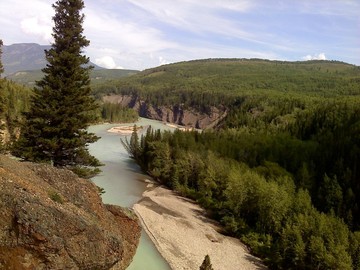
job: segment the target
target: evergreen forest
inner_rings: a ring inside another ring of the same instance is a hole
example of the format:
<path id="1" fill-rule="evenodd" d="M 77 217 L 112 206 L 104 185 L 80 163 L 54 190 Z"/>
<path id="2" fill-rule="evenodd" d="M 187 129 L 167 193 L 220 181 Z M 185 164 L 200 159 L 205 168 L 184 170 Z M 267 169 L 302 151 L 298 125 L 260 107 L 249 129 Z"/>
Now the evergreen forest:
<path id="1" fill-rule="evenodd" d="M 134 132 L 129 141 L 123 141 L 127 150 L 144 171 L 163 184 L 183 195 L 193 199 L 206 208 L 210 216 L 222 223 L 225 233 L 239 238 L 272 269 L 360 269 L 360 67 L 336 61 L 283 62 L 254 59 L 208 59 L 166 65 L 140 72 L 123 78 L 92 82 L 92 95 L 100 106 L 91 112 L 93 121 L 132 122 L 138 117 L 136 112 L 118 105 L 101 102 L 104 95 L 131 95 L 155 106 L 170 106 L 179 105 L 210 115 L 212 107 L 221 108 L 227 115 L 215 128 L 201 131 L 189 131 L 161 132 L 150 128 L 143 134 Z M 12 142 L 18 137 L 19 129 L 24 120 L 24 112 L 28 111 L 33 90 L 2 78 L 2 116 Z"/>
<path id="2" fill-rule="evenodd" d="M 92 95 L 91 78 L 94 84 L 103 74 L 101 70 L 91 73 L 94 66 L 90 66 L 90 58 L 83 54 L 83 49 L 91 43 L 83 34 L 83 24 L 85 15 L 81 12 L 85 5 L 83 0 L 59 0 L 51 6 L 56 10 L 53 19 L 54 24 L 52 36 L 54 40 L 49 50 L 43 51 L 47 64 L 40 72 L 22 72 L 18 74 L 31 74 L 30 79 L 34 79 L 40 73 L 41 79 L 30 82 L 36 86 L 31 90 L 5 79 L 1 79 L 1 108 L 0 113 L 3 129 L 1 151 L 8 152 L 24 161 L 48 163 L 56 167 L 66 168 L 85 178 L 90 178 L 101 171 L 97 168 L 103 164 L 88 152 L 88 146 L 100 138 L 87 131 L 90 124 L 99 122 L 101 118 L 107 121 L 132 121 L 137 119 L 137 113 L 128 109 L 122 108 L 115 104 L 102 104 Z M 119 72 L 112 70 L 106 72 L 108 78 L 118 75 L 125 76 L 133 71 Z M 0 74 L 4 71 L 0 61 Z M 0 49 L 3 43 L 0 41 Z M 22 85 L 28 85 L 24 81 Z M 0 60 L 2 54 L 0 50 Z M 95 74 L 99 75 L 93 78 Z"/>
<path id="3" fill-rule="evenodd" d="M 360 67 L 339 62 L 321 61 L 297 62 L 284 62 L 257 60 L 216 59 L 173 64 L 145 71 L 118 81 L 116 93 L 137 95 L 148 102 L 156 105 L 183 104 L 206 113 L 213 106 L 226 108 L 228 114 L 213 130 L 161 132 L 149 128 L 141 137 L 135 130 L 129 141 L 123 141 L 124 145 L 143 170 L 155 179 L 180 193 L 195 200 L 208 210 L 209 215 L 221 222 L 228 234 L 238 237 L 272 269 L 360 269 L 360 78 Z"/>
<path id="4" fill-rule="evenodd" d="M 256 59 L 206 59 L 170 64 L 150 69 L 116 80 L 98 82 L 93 88 L 94 94 L 99 95 L 110 94 L 135 95 L 153 105 L 167 105 L 182 104 L 191 108 L 205 109 L 210 106 L 217 106 L 224 105 L 228 107 L 239 105 L 246 97 L 258 98 L 263 97 L 272 101 L 280 99 L 289 99 L 293 102 L 303 103 L 317 99 L 335 98 L 340 99 L 359 96 L 360 92 L 359 85 L 359 77 L 360 67 L 336 61 L 321 61 L 287 62 Z"/>
<path id="5" fill-rule="evenodd" d="M 12 143 L 15 142 L 20 132 L 20 128 L 24 121 L 24 113 L 28 112 L 30 107 L 30 101 L 33 94 L 33 89 L 5 78 L 1 80 L 1 103 L 2 107 L 1 118 L 3 122 L 2 127 L 2 133 L 4 133 L 3 151 L 8 151 L 11 147 Z M 98 99 L 97 98 L 98 108 L 92 112 L 93 124 L 98 123 L 107 122 L 114 123 L 133 122 L 138 119 L 138 113 L 132 109 L 124 107 L 118 104 L 105 103 Z"/>

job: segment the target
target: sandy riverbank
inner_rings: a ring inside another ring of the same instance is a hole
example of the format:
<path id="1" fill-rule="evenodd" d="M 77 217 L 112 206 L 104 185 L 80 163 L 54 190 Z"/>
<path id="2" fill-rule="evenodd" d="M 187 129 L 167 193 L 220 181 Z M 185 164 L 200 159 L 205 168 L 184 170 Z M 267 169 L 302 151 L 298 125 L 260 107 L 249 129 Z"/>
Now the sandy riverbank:
<path id="1" fill-rule="evenodd" d="M 109 129 L 107 131 L 112 133 L 116 133 L 122 135 L 131 135 L 134 129 L 134 126 L 132 125 L 125 125 L 123 126 L 116 126 Z M 184 131 L 191 131 L 196 129 L 189 127 L 185 127 L 169 123 L 164 123 L 164 125 L 174 128 Z M 138 126 L 137 129 L 138 132 L 142 130 L 143 128 L 142 126 Z"/>
<path id="2" fill-rule="evenodd" d="M 134 126 L 133 125 L 131 126 L 119 126 L 113 127 L 107 130 L 108 132 L 121 134 L 122 135 L 130 135 L 132 134 L 134 130 Z M 138 133 L 141 129 L 142 131 L 142 127 L 137 127 L 137 128 Z"/>
<path id="3" fill-rule="evenodd" d="M 188 127 L 175 124 L 171 123 L 165 123 L 165 125 L 170 127 L 178 129 L 182 131 L 191 131 L 196 130 L 201 131 L 201 129 L 196 129 L 192 127 Z"/>
<path id="4" fill-rule="evenodd" d="M 241 242 L 236 239 L 222 235 L 217 232 L 217 225 L 211 220 L 205 217 L 203 209 L 188 199 L 178 196 L 170 190 L 160 187 L 156 187 L 143 193 L 144 198 L 134 205 L 134 209 L 141 221 L 143 226 L 155 244 L 162 255 L 174 270 L 183 269 L 195 270 L 199 268 L 206 254 L 209 254 L 214 270 L 244 270 L 267 269 L 262 266 L 260 260 L 249 253 Z"/>

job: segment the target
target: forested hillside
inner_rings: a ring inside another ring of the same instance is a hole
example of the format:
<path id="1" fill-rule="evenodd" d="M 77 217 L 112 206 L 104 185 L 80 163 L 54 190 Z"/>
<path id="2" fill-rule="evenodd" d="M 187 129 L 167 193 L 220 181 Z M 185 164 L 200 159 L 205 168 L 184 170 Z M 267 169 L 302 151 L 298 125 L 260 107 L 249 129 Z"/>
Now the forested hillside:
<path id="1" fill-rule="evenodd" d="M 116 87 L 116 93 L 138 95 L 149 102 L 160 104 L 182 104 L 204 110 L 210 106 L 222 105 L 228 107 L 228 116 L 214 129 L 201 132 L 187 132 L 161 133 L 150 129 L 140 139 L 135 132 L 130 141 L 124 143 L 130 154 L 144 170 L 156 179 L 179 192 L 196 200 L 210 211 L 212 216 L 222 222 L 228 233 L 239 237 L 273 269 L 360 269 L 360 68 L 340 62 L 319 61 L 294 63 L 257 60 L 209 60 L 188 62 L 164 66 L 146 71 L 119 81 Z"/>
<path id="2" fill-rule="evenodd" d="M 220 59 L 193 61 L 167 65 L 144 71 L 128 77 L 93 84 L 93 94 L 100 99 L 106 94 L 134 95 L 149 104 L 160 105 L 179 105 L 205 112 L 212 106 L 226 108 L 228 114 L 214 129 L 197 132 L 161 133 L 150 129 L 140 139 L 135 133 L 127 144 L 129 152 L 145 171 L 156 179 L 181 193 L 194 199 L 208 209 L 210 214 L 221 222 L 228 233 L 240 238 L 273 269 L 360 269 L 360 104 L 360 68 L 346 63 L 323 61 L 297 62 L 284 62 L 260 60 Z M 6 124 L 13 131 L 8 135 L 15 137 L 21 122 L 21 111 L 26 111 L 32 90 L 4 80 Z M 109 121 L 119 121 L 125 117 L 129 121 L 137 117 L 133 111 L 128 111 L 107 102 L 97 113 Z"/>
<path id="3" fill-rule="evenodd" d="M 31 89 L 25 87 L 4 79 L 3 78 L 2 82 L 2 94 L 1 92 L 2 100 L 3 112 L 1 116 L 1 121 L 3 122 L 2 139 L 6 146 L 7 145 L 15 140 L 20 131 L 20 126 L 23 119 L 23 112 L 28 111 L 29 107 L 30 98 L 32 94 Z"/>
<path id="4" fill-rule="evenodd" d="M 90 76 L 92 85 L 108 83 L 111 84 L 111 81 L 138 73 L 138 70 L 115 69 L 95 69 L 90 72 Z M 23 70 L 6 76 L 7 79 L 15 82 L 21 84 L 31 87 L 35 86 L 35 82 L 40 80 L 43 76 L 42 70 Z"/>
<path id="5" fill-rule="evenodd" d="M 326 97 L 355 96 L 360 94 L 359 84 L 360 67 L 340 62 L 328 61 L 284 62 L 253 59 L 210 59 L 192 61 L 166 65 L 144 71 L 132 76 L 107 84 L 99 85 L 94 88 L 94 93 L 111 94 L 136 94 L 154 104 L 165 104 L 184 103 L 190 106 L 204 106 L 224 104 L 229 105 L 234 105 L 236 101 L 241 101 L 240 97 L 257 96 L 270 96 L 284 98 L 297 98 L 301 97 L 306 100 L 318 97 Z"/>

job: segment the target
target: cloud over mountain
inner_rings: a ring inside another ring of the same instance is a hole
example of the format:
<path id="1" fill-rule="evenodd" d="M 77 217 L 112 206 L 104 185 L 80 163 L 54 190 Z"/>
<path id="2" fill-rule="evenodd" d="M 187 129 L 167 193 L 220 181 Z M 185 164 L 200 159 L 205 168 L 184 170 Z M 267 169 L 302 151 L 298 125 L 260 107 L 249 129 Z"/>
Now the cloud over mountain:
<path id="1" fill-rule="evenodd" d="M 327 59 L 325 55 L 325 53 L 318 53 L 320 54 L 311 55 L 307 55 L 303 57 L 303 60 L 325 60 Z"/>

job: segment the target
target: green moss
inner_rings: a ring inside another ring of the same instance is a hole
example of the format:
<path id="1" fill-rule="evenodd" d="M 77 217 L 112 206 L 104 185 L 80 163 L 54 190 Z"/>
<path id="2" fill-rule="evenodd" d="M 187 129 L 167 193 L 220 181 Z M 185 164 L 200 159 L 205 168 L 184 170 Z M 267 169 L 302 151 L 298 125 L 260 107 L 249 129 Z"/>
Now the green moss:
<path id="1" fill-rule="evenodd" d="M 64 203 L 64 201 L 60 194 L 53 190 L 52 190 L 48 192 L 49 198 L 55 202 L 62 204 Z"/>

